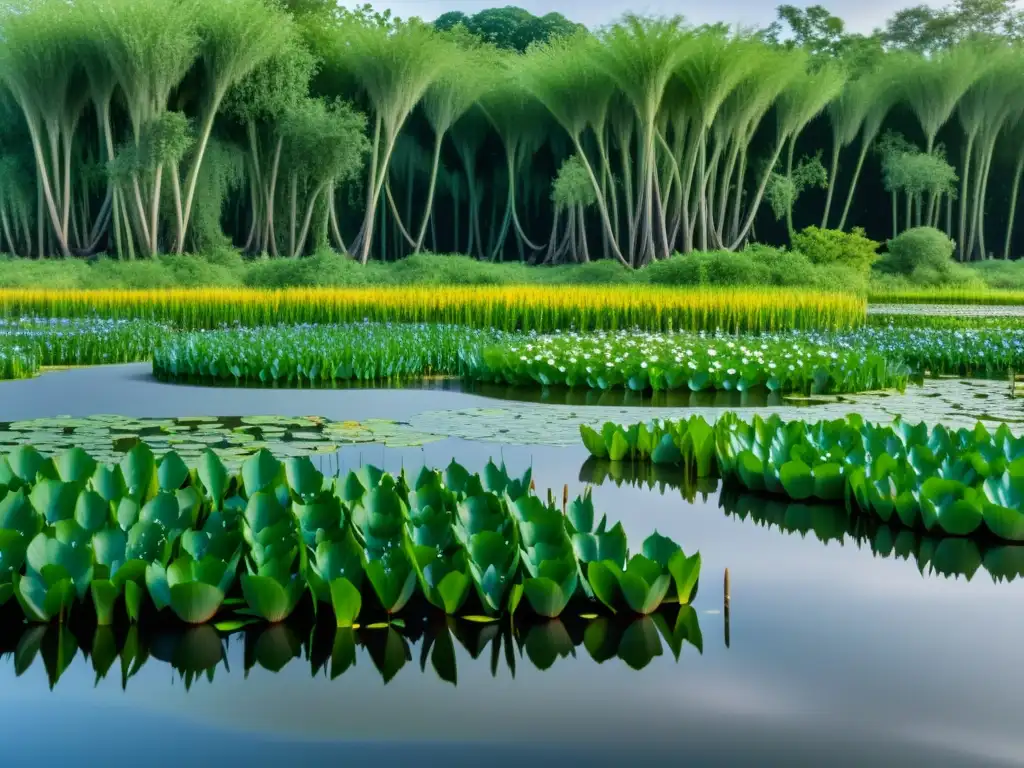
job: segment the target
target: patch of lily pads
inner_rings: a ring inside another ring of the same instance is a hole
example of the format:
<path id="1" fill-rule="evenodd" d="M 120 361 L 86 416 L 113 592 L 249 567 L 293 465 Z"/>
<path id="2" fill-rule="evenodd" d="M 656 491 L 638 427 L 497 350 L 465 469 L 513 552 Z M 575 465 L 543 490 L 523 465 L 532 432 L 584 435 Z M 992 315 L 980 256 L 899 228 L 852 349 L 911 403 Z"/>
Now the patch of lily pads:
<path id="1" fill-rule="evenodd" d="M 137 418 L 114 415 L 97 415 L 83 418 L 59 417 L 0 423 L 0 453 L 27 444 L 44 453 L 57 453 L 72 447 L 82 448 L 100 462 L 115 462 L 139 443 L 144 443 L 157 453 L 173 450 L 186 461 L 198 459 L 209 447 L 228 465 L 235 465 L 264 448 L 283 458 L 335 453 L 344 445 L 374 443 L 395 447 L 417 446 L 440 439 L 437 435 L 420 433 L 401 422 L 379 419 L 368 419 L 361 421 L 331 421 L 317 417 L 264 416 L 228 417 Z"/>

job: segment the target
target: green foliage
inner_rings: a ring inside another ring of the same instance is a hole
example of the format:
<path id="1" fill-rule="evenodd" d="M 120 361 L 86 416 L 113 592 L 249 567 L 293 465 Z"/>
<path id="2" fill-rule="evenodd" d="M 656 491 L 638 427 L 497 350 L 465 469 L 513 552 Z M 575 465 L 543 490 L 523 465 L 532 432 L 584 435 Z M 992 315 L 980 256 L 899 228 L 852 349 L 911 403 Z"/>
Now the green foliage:
<path id="1" fill-rule="evenodd" d="M 771 172 L 765 194 L 765 200 L 771 208 L 776 220 L 781 220 L 794 206 L 797 200 L 806 188 L 825 188 L 828 183 L 828 174 L 819 156 L 803 158 L 789 175 L 778 172 Z"/>
<path id="2" fill-rule="evenodd" d="M 825 230 L 812 226 L 794 235 L 793 248 L 806 256 L 813 264 L 824 265 L 839 264 L 849 266 L 861 272 L 867 273 L 878 258 L 877 250 L 880 244 L 867 238 L 863 229 L 855 228 L 849 233 L 836 230 Z"/>
<path id="3" fill-rule="evenodd" d="M 917 282 L 930 283 L 932 274 L 941 279 L 952 272 L 954 267 L 952 260 L 955 245 L 951 239 L 939 230 L 929 227 L 918 227 L 906 231 L 889 241 L 887 247 L 887 254 L 881 266 L 884 270 L 910 276 Z"/>
<path id="4" fill-rule="evenodd" d="M 231 474 L 210 450 L 192 470 L 172 451 L 158 461 L 146 446 L 137 446 L 116 466 L 100 465 L 76 448 L 49 460 L 26 446 L 0 459 L 0 552 L 9 566 L 0 577 L 0 603 L 14 596 L 31 623 L 62 622 L 90 596 L 100 627 L 114 623 L 122 602 L 129 622 L 137 622 L 143 610 L 169 611 L 187 624 L 204 624 L 231 610 L 225 621 L 285 621 L 311 591 L 315 609 L 329 603 L 340 628 L 354 627 L 361 616 L 395 615 L 420 596 L 450 615 L 469 610 L 492 617 L 515 613 L 523 596 L 537 615 L 556 619 L 575 601 L 590 609 L 596 605 L 581 579 L 584 562 L 577 557 L 575 542 L 597 545 L 584 551 L 603 556 L 602 567 L 619 568 L 627 550 L 621 525 L 607 532 L 603 519 L 596 530 L 578 513 L 589 506 L 589 496 L 575 500 L 573 518 L 533 494 L 530 471 L 520 478 L 510 477 L 505 467 L 488 463 L 481 477 L 453 463 L 444 473 L 423 468 L 415 479 L 366 466 L 343 477 L 325 478 L 306 457 L 290 459 L 283 465 L 264 449 L 244 462 L 239 473 Z M 660 536 L 647 539 L 643 554 L 631 558 L 620 580 L 625 602 L 635 613 L 649 614 L 657 609 L 671 587 L 681 603 L 689 600 L 699 575 L 699 557 L 684 559 L 677 544 Z"/>
<path id="5" fill-rule="evenodd" d="M 1005 423 L 991 433 L 980 422 L 973 430 L 915 425 L 898 418 L 890 425 L 872 425 L 855 415 L 836 421 L 809 423 L 756 416 L 749 423 L 728 412 L 711 427 L 699 416 L 685 422 L 657 421 L 628 427 L 606 424 L 601 433 L 581 426 L 582 439 L 594 457 L 677 465 L 702 477 L 714 473 L 748 490 L 786 496 L 794 500 L 846 501 L 847 510 L 880 518 L 882 522 L 957 536 L 986 533 L 1003 540 L 1024 541 L 1024 438 L 1015 438 Z"/>
<path id="6" fill-rule="evenodd" d="M 472 379 L 514 385 L 567 386 L 602 390 L 625 389 L 638 392 L 686 389 L 693 391 L 796 391 L 806 393 L 851 392 L 893 387 L 901 389 L 906 385 L 907 371 L 900 365 L 890 365 L 884 355 L 870 347 L 788 335 L 783 337 L 703 336 L 688 334 L 658 334 L 629 332 L 586 334 L 572 332 L 545 336 L 511 336 L 489 346 L 463 347 L 464 375 Z"/>
<path id="7" fill-rule="evenodd" d="M 174 334 L 153 349 L 153 369 L 156 376 L 164 380 L 221 382 L 245 385 L 331 386 L 350 381 L 383 381 L 435 375 L 457 375 L 463 371 L 463 358 L 475 356 L 475 351 L 501 335 L 491 331 L 481 331 L 442 325 L 400 325 L 360 323 L 349 325 L 304 326 L 223 330 L 192 334 Z"/>
<path id="8" fill-rule="evenodd" d="M 597 195 L 592 182 L 582 163 L 577 155 L 573 155 L 564 161 L 553 184 L 551 198 L 559 208 L 567 208 L 579 206 L 587 209 L 597 202 Z"/>

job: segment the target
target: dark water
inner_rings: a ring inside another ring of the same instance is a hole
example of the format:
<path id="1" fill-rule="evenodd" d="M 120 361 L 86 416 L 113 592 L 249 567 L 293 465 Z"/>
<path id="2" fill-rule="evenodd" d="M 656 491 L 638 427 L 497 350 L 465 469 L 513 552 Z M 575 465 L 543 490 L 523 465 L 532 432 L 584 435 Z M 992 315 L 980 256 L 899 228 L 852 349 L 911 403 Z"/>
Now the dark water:
<path id="1" fill-rule="evenodd" d="M 676 659 L 671 613 L 661 622 L 615 624 L 595 631 L 582 619 L 503 630 L 439 623 L 437 617 L 410 617 L 404 631 L 366 630 L 351 640 L 301 621 L 264 632 L 235 633 L 221 645 L 204 630 L 187 636 L 150 631 L 137 640 L 150 655 L 122 688 L 121 660 L 111 657 L 111 639 L 49 629 L 36 636 L 6 624 L 0 638 L 0 717 L 4 765 L 110 764 L 131 758 L 148 764 L 336 765 L 342 761 L 452 765 L 521 765 L 525 759 L 584 765 L 1006 765 L 1024 761 L 1024 734 L 1019 723 L 1024 687 L 1018 649 L 1024 626 L 1024 579 L 1002 580 L 1018 554 L 979 547 L 972 577 L 948 575 L 974 561 L 970 555 L 937 554 L 945 543 L 858 530 L 832 510 L 812 510 L 679 484 L 670 477 L 622 476 L 587 465 L 585 449 L 478 444 L 449 440 L 414 449 L 347 446 L 337 458 L 342 469 L 368 461 L 392 470 L 459 461 L 478 470 L 493 455 L 517 472 L 532 464 L 538 487 L 579 492 L 592 480 L 597 511 L 622 522 L 634 547 L 654 529 L 703 554 L 703 576 L 694 604 L 702 653 L 688 634 Z M 165 386 L 96 369 L 0 385 L 0 420 L 105 413 L 139 416 L 275 414 L 355 418 L 397 418 L 427 409 L 464 407 L 480 398 L 454 392 L 213 390 Z M 722 578 L 725 567 L 732 577 L 727 647 Z M 112 640 L 114 652 L 132 646 L 122 629 Z M 97 682 L 96 668 L 108 661 L 111 669 Z M 201 670 L 215 666 L 212 682 Z M 51 692 L 51 678 L 66 665 Z"/>

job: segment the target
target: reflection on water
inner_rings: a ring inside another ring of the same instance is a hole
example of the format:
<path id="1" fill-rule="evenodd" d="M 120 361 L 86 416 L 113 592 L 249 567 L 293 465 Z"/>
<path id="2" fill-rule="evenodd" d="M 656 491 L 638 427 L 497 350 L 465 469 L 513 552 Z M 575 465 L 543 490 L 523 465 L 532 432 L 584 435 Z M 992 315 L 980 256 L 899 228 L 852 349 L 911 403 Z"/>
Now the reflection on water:
<path id="1" fill-rule="evenodd" d="M 811 399 L 763 390 L 742 392 L 677 390 L 652 392 L 635 392 L 627 389 L 599 390 L 584 388 L 548 387 L 519 387 L 500 384 L 465 383 L 460 391 L 494 399 L 532 403 L 581 406 L 610 406 L 688 408 L 723 408 L 818 405 L 833 401 L 818 399 Z"/>
<path id="2" fill-rule="evenodd" d="M 1010 581 L 1024 576 L 1024 546 L 977 537 L 936 536 L 898 526 L 891 526 L 872 516 L 852 515 L 841 505 L 793 502 L 781 498 L 748 493 L 728 484 L 723 484 L 717 497 L 719 507 L 726 515 L 791 534 L 813 535 L 822 543 L 851 543 L 860 548 L 868 548 L 876 557 L 913 560 L 921 574 L 972 578 L 980 568 L 986 570 L 994 581 Z M 649 463 L 609 462 L 592 458 L 581 467 L 579 480 L 598 486 L 613 482 L 617 487 L 628 486 L 646 488 L 664 494 L 668 491 L 678 492 L 688 502 L 707 501 L 719 491 L 720 482 L 713 478 L 698 478 L 673 467 L 660 467 Z"/>
<path id="3" fill-rule="evenodd" d="M 335 628 L 331 622 L 313 623 L 311 612 L 280 624 L 218 629 L 214 626 L 97 626 L 84 623 L 37 625 L 19 623 L 5 610 L 0 637 L 0 658 L 11 657 L 16 676 L 23 676 L 33 665 L 43 665 L 51 690 L 72 664 L 90 665 L 97 684 L 110 675 L 120 678 L 122 689 L 148 664 L 167 663 L 187 689 L 200 678 L 214 682 L 218 675 L 231 674 L 228 654 L 233 645 L 242 644 L 245 675 L 257 667 L 276 674 L 296 658 L 306 662 L 310 676 L 339 677 L 360 662 L 370 661 L 385 685 L 407 668 L 433 673 L 440 680 L 457 686 L 456 644 L 482 665 L 488 665 L 493 678 L 503 669 L 514 678 L 518 664 L 525 659 L 537 670 L 547 671 L 561 659 L 585 655 L 598 665 L 614 660 L 633 670 L 642 670 L 654 659 L 669 652 L 678 663 L 686 642 L 703 654 L 703 638 L 697 613 L 691 606 L 668 605 L 648 617 L 568 616 L 553 620 L 477 622 L 421 611 L 393 623 L 362 628 Z"/>

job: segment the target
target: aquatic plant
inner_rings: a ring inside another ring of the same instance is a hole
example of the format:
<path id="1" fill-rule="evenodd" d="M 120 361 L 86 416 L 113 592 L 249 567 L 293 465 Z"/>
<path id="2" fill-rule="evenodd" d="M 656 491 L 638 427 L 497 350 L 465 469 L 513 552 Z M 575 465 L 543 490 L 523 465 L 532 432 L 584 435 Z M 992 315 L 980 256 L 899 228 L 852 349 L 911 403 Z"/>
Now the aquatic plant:
<path id="1" fill-rule="evenodd" d="M 761 390 L 812 393 L 848 392 L 905 387 L 908 370 L 879 352 L 875 343 L 832 345 L 827 338 L 802 334 L 762 337 L 734 337 L 725 335 L 659 334 L 628 332 L 583 334 L 572 332 L 566 334 L 514 336 L 490 346 L 467 347 L 463 350 L 466 377 L 487 383 L 576 387 L 606 390 L 624 388 L 634 391 L 688 389 L 692 391 L 715 390 L 739 391 Z M 898 343 L 887 347 L 886 352 L 898 348 Z"/>
<path id="2" fill-rule="evenodd" d="M 163 341 L 171 337 L 171 330 L 165 326 L 150 321 L 52 318 L 26 318 L 10 321 L 0 319 L 0 379 L 26 378 L 35 375 L 41 367 L 91 365 L 148 361 L 154 348 Z"/>
<path id="3" fill-rule="evenodd" d="M 1024 541 L 1024 438 L 1015 437 L 1005 423 L 991 433 L 980 423 L 972 430 L 914 425 L 897 418 L 890 426 L 871 425 L 855 414 L 836 421 L 785 421 L 776 415 L 747 422 L 727 412 L 711 427 L 698 415 L 685 422 L 658 421 L 625 427 L 609 423 L 599 432 L 583 424 L 580 429 L 584 444 L 593 456 L 613 461 L 630 460 L 682 466 L 704 478 L 715 474 L 755 492 L 783 495 L 798 501 L 808 499 L 846 503 L 847 510 L 873 515 L 885 522 L 958 536 L 984 533 L 1010 541 Z"/>
<path id="4" fill-rule="evenodd" d="M 280 462 L 264 449 L 246 459 L 237 472 L 230 472 L 211 450 L 190 467 L 173 451 L 157 459 L 145 444 L 138 444 L 115 465 L 99 463 L 79 448 L 48 457 L 26 445 L 0 458 L 0 553 L 7 568 L 0 580 L 0 603 L 16 598 L 30 622 L 62 621 L 90 596 L 100 626 L 114 622 L 120 603 L 132 623 L 146 610 L 168 611 L 187 624 L 203 624 L 233 612 L 235 621 L 284 621 L 312 591 L 314 607 L 331 604 L 338 627 L 352 627 L 362 615 L 394 617 L 419 595 L 448 615 L 464 612 L 492 619 L 516 612 L 523 597 L 538 616 L 559 617 L 572 602 L 593 609 L 592 594 L 613 609 L 648 614 L 656 610 L 674 584 L 673 600 L 686 604 L 692 598 L 701 563 L 698 557 L 685 558 L 677 544 L 654 533 L 628 562 L 618 582 L 625 603 L 620 606 L 601 580 L 594 585 L 594 568 L 614 573 L 628 553 L 621 527 L 610 532 L 583 522 L 583 509 L 593 518 L 589 497 L 574 501 L 572 521 L 560 508 L 535 496 L 529 472 L 517 479 L 491 462 L 476 476 L 454 462 L 442 473 L 423 469 L 414 481 L 367 466 L 343 476 L 325 477 L 306 456 Z M 586 553 L 590 587 L 583 587 L 578 549 Z"/>
<path id="5" fill-rule="evenodd" d="M 0 290 L 0 317 L 100 317 L 118 319 L 144 319 L 167 323 L 182 329 L 214 329 L 226 324 L 249 326 L 310 323 L 326 324 L 371 321 L 398 323 L 441 323 L 508 331 L 531 331 L 617 329 L 765 332 L 795 329 L 849 328 L 863 324 L 867 305 L 862 298 L 850 294 L 788 289 L 672 289 L 630 286 L 448 287 L 340 288 L 269 290 L 245 289 L 95 290 L 84 291 Z"/>
<path id="6" fill-rule="evenodd" d="M 477 348 L 501 338 L 501 333 L 446 325 L 410 324 L 353 323 L 342 325 L 306 325 L 227 329 L 207 332 L 181 333 L 169 337 L 153 350 L 153 373 L 162 380 L 234 383 L 245 385 L 330 386 L 350 381 L 380 381 L 440 375 L 459 375 L 463 369 L 463 362 Z"/>

